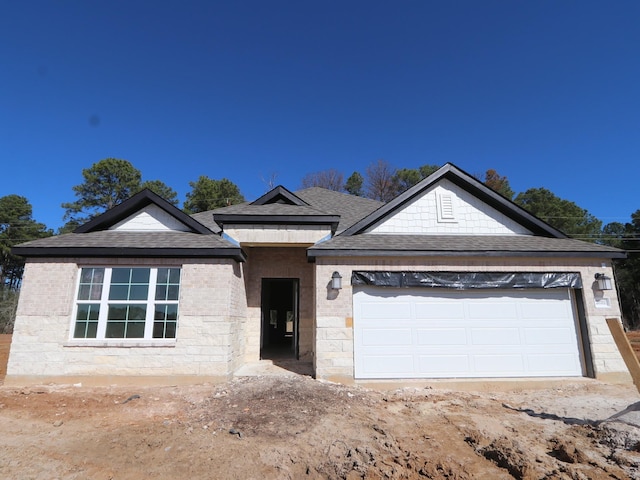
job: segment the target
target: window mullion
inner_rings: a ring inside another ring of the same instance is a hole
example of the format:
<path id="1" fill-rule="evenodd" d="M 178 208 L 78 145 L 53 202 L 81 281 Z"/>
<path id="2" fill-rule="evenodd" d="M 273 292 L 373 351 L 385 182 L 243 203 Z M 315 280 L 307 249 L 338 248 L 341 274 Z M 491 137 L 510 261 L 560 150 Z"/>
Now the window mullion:
<path id="1" fill-rule="evenodd" d="M 101 339 L 105 339 L 106 331 L 106 326 L 109 306 L 108 305 L 109 291 L 111 287 L 111 278 L 112 268 L 105 268 L 103 284 L 100 302 L 99 316 L 98 321 L 98 326 L 96 338 Z"/>
<path id="2" fill-rule="evenodd" d="M 157 268 L 150 268 L 149 283 L 146 314 L 145 322 L 144 339 L 151 339 L 153 336 L 153 332 L 155 309 L 155 295 L 157 279 Z"/>

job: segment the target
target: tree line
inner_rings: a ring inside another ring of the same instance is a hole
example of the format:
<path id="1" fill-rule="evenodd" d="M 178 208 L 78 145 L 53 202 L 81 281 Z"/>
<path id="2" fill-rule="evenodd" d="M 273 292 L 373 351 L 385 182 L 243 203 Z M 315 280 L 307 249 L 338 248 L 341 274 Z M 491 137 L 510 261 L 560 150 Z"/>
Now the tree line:
<path id="1" fill-rule="evenodd" d="M 629 223 L 614 222 L 603 226 L 602 221 L 569 200 L 563 199 L 544 188 L 532 188 L 516 194 L 512 189 L 506 176 L 502 176 L 492 168 L 475 177 L 496 192 L 573 238 L 614 246 L 628 251 L 628 258 L 616 262 L 616 278 L 626 325 L 630 328 L 640 328 L 640 209 L 633 213 Z M 60 234 L 72 232 L 75 228 L 146 188 L 178 207 L 179 202 L 177 192 L 160 180 L 142 180 L 142 173 L 127 160 L 108 158 L 95 163 L 82 171 L 83 182 L 72 187 L 76 200 L 62 204 L 65 224 L 55 233 Z M 24 265 L 24 259 L 11 254 L 11 247 L 16 244 L 53 235 L 53 231 L 32 218 L 32 208 L 27 198 L 17 195 L 0 196 L 0 334 L 13 316 Z M 319 187 L 387 202 L 435 172 L 440 166 L 427 164 L 415 169 L 407 168 L 396 169 L 384 160 L 377 160 L 369 165 L 363 173 L 356 171 L 346 178 L 342 172 L 332 169 L 306 174 L 301 181 L 301 188 Z M 181 208 L 187 213 L 192 214 L 244 202 L 245 198 L 237 185 L 228 179 L 214 179 L 202 174 L 197 180 L 189 183 L 191 188 Z"/>

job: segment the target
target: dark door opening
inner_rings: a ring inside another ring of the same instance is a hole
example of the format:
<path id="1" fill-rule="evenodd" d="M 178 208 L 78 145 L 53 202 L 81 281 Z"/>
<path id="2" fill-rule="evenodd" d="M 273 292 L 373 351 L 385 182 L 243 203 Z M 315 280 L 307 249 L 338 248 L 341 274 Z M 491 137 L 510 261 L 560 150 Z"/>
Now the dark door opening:
<path id="1" fill-rule="evenodd" d="M 262 291 L 261 312 L 262 316 L 261 339 L 261 358 L 268 359 L 287 357 L 298 358 L 298 279 L 262 279 Z"/>

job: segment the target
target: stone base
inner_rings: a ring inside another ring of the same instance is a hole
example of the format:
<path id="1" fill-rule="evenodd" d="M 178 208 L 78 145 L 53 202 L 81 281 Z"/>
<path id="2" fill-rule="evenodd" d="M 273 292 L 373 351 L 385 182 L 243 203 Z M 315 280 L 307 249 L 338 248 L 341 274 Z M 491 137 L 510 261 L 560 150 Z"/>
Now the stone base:
<path id="1" fill-rule="evenodd" d="M 600 373 L 596 375 L 596 379 L 607 383 L 618 384 L 633 384 L 633 380 L 631 376 L 628 372 L 611 372 L 607 373 Z"/>
<path id="2" fill-rule="evenodd" d="M 4 378 L 4 385 L 16 387 L 51 384 L 64 385 L 93 386 L 111 386 L 115 385 L 120 386 L 165 386 L 188 385 L 208 383 L 217 384 L 226 382 L 232 377 L 228 376 L 208 376 L 186 375 L 164 376 L 33 376 L 9 375 Z"/>

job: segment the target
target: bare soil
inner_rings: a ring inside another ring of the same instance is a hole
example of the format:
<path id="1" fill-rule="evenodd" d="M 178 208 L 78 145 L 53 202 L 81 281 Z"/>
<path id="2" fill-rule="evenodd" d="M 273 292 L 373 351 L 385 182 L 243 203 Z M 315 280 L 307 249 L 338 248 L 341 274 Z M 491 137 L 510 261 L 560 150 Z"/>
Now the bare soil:
<path id="1" fill-rule="evenodd" d="M 358 478 L 509 479 L 628 479 L 640 477 L 640 428 L 624 419 L 605 420 L 629 407 L 633 414 L 640 405 L 635 388 L 610 385 L 591 380 L 569 383 L 560 388 L 489 393 L 463 392 L 421 387 L 384 392 L 320 382 L 304 376 L 260 376 L 239 378 L 221 385 L 199 385 L 161 388 L 45 386 L 18 389 L 0 386 L 0 478 L 41 479 L 260 479 L 267 478 L 354 479 Z"/>
<path id="2" fill-rule="evenodd" d="M 411 478 L 456 479 L 640 479 L 640 396 L 634 386 L 611 385 L 586 378 L 537 390 L 520 389 L 503 392 L 465 392 L 442 389 L 435 383 L 385 392 L 318 381 L 303 375 L 275 376 L 240 377 L 224 384 L 163 387 L 95 387 L 46 385 L 23 388 L 0 386 L 0 478 L 14 479 L 267 479 L 404 479 Z"/>

